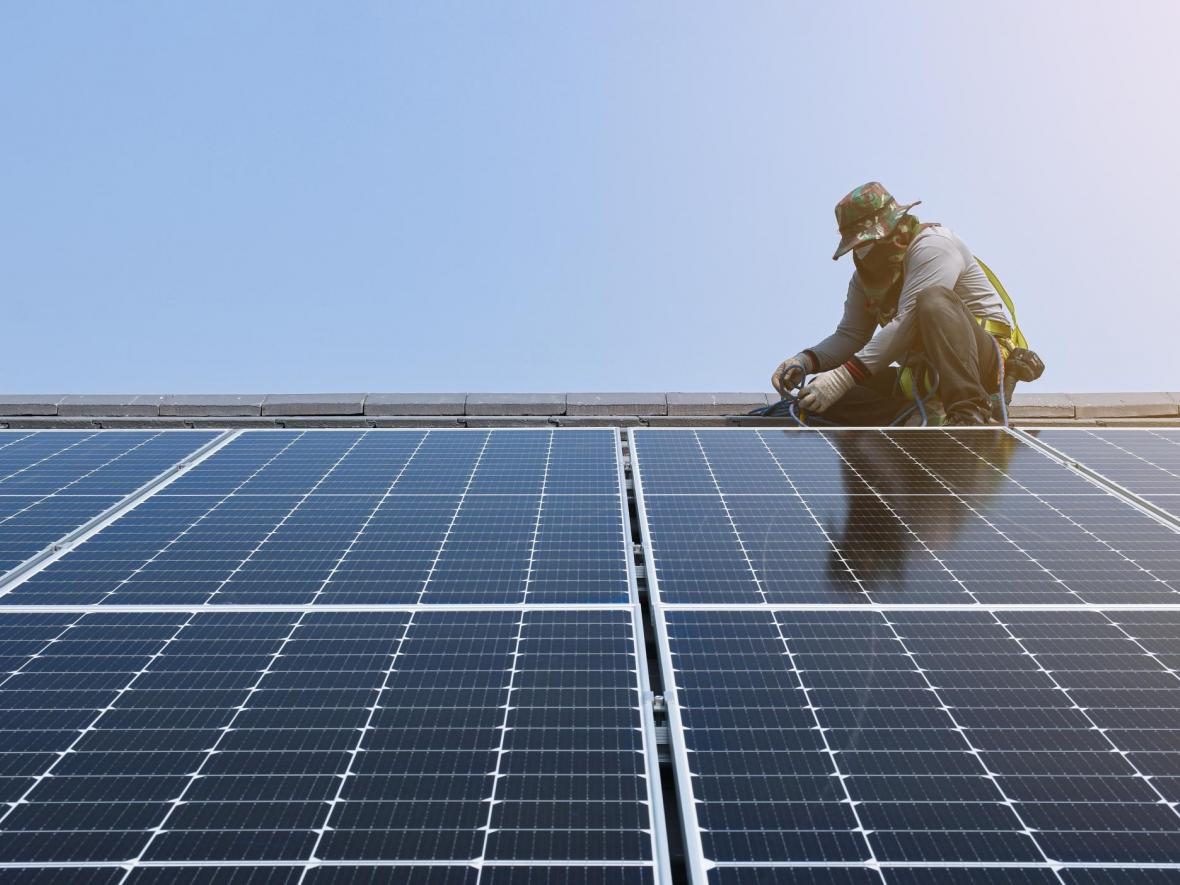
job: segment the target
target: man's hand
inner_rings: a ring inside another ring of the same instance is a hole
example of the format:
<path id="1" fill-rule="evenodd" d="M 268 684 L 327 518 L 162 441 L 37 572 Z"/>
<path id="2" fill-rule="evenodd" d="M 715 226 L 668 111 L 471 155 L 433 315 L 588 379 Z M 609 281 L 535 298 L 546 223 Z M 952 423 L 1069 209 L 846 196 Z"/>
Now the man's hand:
<path id="1" fill-rule="evenodd" d="M 802 352 L 781 363 L 773 374 L 771 381 L 773 387 L 781 397 L 786 397 L 790 391 L 798 387 L 805 376 L 814 370 L 810 356 Z"/>
<path id="2" fill-rule="evenodd" d="M 816 375 L 808 385 L 800 392 L 799 406 L 808 412 L 823 413 L 846 394 L 855 384 L 855 380 L 849 370 L 844 365 Z"/>

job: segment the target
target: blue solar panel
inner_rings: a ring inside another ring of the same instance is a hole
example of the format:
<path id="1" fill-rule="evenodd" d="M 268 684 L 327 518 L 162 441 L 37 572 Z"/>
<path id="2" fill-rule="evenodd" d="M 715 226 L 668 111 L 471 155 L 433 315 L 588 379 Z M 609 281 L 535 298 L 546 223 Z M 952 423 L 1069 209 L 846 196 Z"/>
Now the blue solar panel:
<path id="1" fill-rule="evenodd" d="M 4 603 L 69 605 L 80 604 L 510 604 L 625 603 L 630 600 L 628 562 L 630 539 L 625 529 L 616 431 L 605 430 L 257 431 L 243 433 L 96 535 L 3 596 Z"/>
<path id="2" fill-rule="evenodd" d="M 630 883 L 668 881 L 637 597 L 617 431 L 527 430 L 245 431 L 37 572 L 8 583 L 0 623 L 0 876 L 4 881 L 332 883 Z M 631 450 L 690 877 L 698 883 L 1068 883 L 1164 881 L 1180 864 L 1180 534 L 1005 431 L 795 431 L 739 430 L 633 431 Z M 10 495 L 0 486 L 0 521 L 39 493 L 32 469 Z M 30 436 L 0 437 L 0 460 L 32 456 Z"/>
<path id="3" fill-rule="evenodd" d="M 217 437 L 217 433 L 201 431 L 45 431 L 26 433 L 8 431 L 0 433 L 0 574 L 10 570 L 84 524 Z"/>
<path id="4" fill-rule="evenodd" d="M 0 790 L 0 876 L 21 865 L 81 864 L 86 870 L 132 864 L 131 881 L 211 881 L 192 865 L 222 866 L 234 881 L 287 881 L 295 872 L 321 882 L 406 879 L 417 865 L 424 881 L 564 881 L 553 869 L 595 864 L 582 881 L 653 882 L 653 826 L 633 609 L 610 610 L 151 612 L 7 614 L 0 616 L 0 651 L 9 674 L 0 681 Z"/>
<path id="5" fill-rule="evenodd" d="M 815 431 L 728 430 L 635 430 L 632 435 L 643 517 L 653 559 L 648 565 L 663 603 L 715 604 L 901 603 L 912 604 L 1180 604 L 1180 564 L 1174 532 L 1005 431 Z"/>
<path id="6" fill-rule="evenodd" d="M 683 723 L 681 756 L 704 859 L 716 865 L 842 865 L 868 872 L 883 864 L 885 881 L 920 881 L 904 869 L 915 864 L 962 867 L 1166 864 L 1180 871 L 1180 744 L 1179 611 L 1103 612 L 1078 608 L 1053 611 L 665 611 L 677 707 Z M 714 882 L 762 881 L 755 872 L 710 876 Z"/>
<path id="7" fill-rule="evenodd" d="M 1165 510 L 1173 516 L 1180 517 L 1180 431 L 1173 429 L 1120 428 L 1114 429 L 1063 428 L 1059 429 L 1031 429 L 1026 432 L 1071 459 L 1079 462 L 1145 500 Z"/>

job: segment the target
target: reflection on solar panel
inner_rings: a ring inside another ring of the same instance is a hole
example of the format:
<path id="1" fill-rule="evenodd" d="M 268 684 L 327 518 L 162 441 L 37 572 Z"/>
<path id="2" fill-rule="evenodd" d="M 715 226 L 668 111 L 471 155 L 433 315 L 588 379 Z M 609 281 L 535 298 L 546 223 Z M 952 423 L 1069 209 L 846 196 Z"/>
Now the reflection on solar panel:
<path id="1" fill-rule="evenodd" d="M 661 601 L 668 603 L 880 603 L 931 604 L 1180 603 L 1180 557 L 1176 557 L 1176 533 L 1006 432 L 842 431 L 812 432 L 741 430 L 638 430 L 633 434 L 643 509 Z"/>
<path id="2" fill-rule="evenodd" d="M 1077 429 L 1032 429 L 1026 432 L 1060 452 L 1175 516 L 1180 517 L 1180 431 L 1169 429 Z"/>
<path id="3" fill-rule="evenodd" d="M 603 881 L 652 881 L 652 829 L 633 610 L 517 610 L 442 612 L 413 609 L 401 612 L 186 612 L 6 614 L 0 617 L 0 646 L 9 674 L 0 684 L 4 739 L 0 758 L 7 809 L 0 814 L 0 864 L 173 866 L 246 863 L 277 867 L 275 881 L 299 881 L 309 864 L 349 865 L 330 873 L 318 868 L 308 881 L 375 881 L 376 875 L 410 874 L 391 865 L 456 868 L 455 882 L 504 881 L 491 865 L 560 867 L 591 863 L 605 867 Z"/>
<path id="4" fill-rule="evenodd" d="M 5 573 L 78 528 L 217 437 L 218 433 L 199 431 L 48 431 L 30 432 L 0 431 L 0 573 Z"/>
<path id="5" fill-rule="evenodd" d="M 614 430 L 382 431 L 258 431 L 244 433 L 96 535 L 3 597 L 9 604 L 384 604 L 627 603 L 630 598 L 616 436 Z"/>
<path id="6" fill-rule="evenodd" d="M 1071 883 L 1175 881 L 1180 865 L 1180 534 L 1004 431 L 784 431 L 742 430 L 632 430 L 630 439 L 690 873 L 696 883 Z"/>
<path id="7" fill-rule="evenodd" d="M 1180 725 L 1180 679 L 1175 671 L 1180 640 L 1180 612 L 1093 612 L 1074 610 L 985 612 L 955 611 L 668 611 L 666 616 L 684 738 L 704 857 L 715 864 L 890 865 L 926 864 L 981 866 L 1000 863 L 1027 865 L 1174 863 L 1180 856 L 1180 784 L 1176 735 Z"/>

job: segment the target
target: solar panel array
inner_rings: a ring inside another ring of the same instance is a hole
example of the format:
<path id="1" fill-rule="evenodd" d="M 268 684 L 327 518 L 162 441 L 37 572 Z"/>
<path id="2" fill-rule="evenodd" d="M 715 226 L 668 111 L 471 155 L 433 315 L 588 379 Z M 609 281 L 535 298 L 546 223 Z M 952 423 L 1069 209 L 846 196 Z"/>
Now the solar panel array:
<path id="1" fill-rule="evenodd" d="M 668 877 L 658 820 L 659 789 L 617 432 L 613 430 L 370 431 L 251 431 L 239 433 L 77 545 L 2 589 L 0 616 L 0 877 L 16 881 L 155 882 L 651 882 Z"/>
<path id="2" fill-rule="evenodd" d="M 205 431 L 0 431 L 0 574 L 7 572 L 67 535 L 215 439 L 219 434 Z"/>
<path id="3" fill-rule="evenodd" d="M 1118 484 L 1133 494 L 1163 509 L 1174 516 L 1180 517 L 1180 430 L 1161 428 L 1155 429 L 1034 429 L 1027 432 L 1035 438 Z"/>
<path id="4" fill-rule="evenodd" d="M 1155 882 L 1180 876 L 1180 539 L 1177 530 L 1006 431 L 796 431 L 738 430 L 632 430 L 631 443 L 691 874 L 700 882 Z"/>
<path id="5" fill-rule="evenodd" d="M 670 882 L 642 623 L 617 430 L 193 431 L 0 433 L 0 550 L 23 569 L 0 580 L 0 880 L 17 882 L 482 883 Z M 1171 520 L 1180 434 L 1155 431 L 1041 431 L 1035 444 L 1006 431 L 811 431 L 633 430 L 629 439 L 688 873 L 696 883 L 1168 882 L 1180 876 L 1180 533 Z M 95 529 L 29 568 L 29 560 L 98 517 Z M 1111 482 L 1096 481 L 1062 462 L 1072 458 Z"/>

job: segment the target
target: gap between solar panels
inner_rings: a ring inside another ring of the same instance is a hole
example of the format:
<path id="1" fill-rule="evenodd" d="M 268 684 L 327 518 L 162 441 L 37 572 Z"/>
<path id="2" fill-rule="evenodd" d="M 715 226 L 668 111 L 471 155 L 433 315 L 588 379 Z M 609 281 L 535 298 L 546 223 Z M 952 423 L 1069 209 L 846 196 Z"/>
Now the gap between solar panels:
<path id="1" fill-rule="evenodd" d="M 990 431 L 876 431 L 632 430 L 631 450 L 690 873 L 693 882 L 940 882 L 1033 882 L 1164 881 L 1180 873 L 1180 535 L 1140 507 L 1071 470 L 1018 437 Z"/>
<path id="2" fill-rule="evenodd" d="M 1180 527 L 1180 432 L 1169 430 L 1114 428 L 1099 430 L 1080 428 L 1063 431 L 1051 428 L 1023 428 L 1012 431 L 1058 460 L 1109 489 L 1117 495 L 1174 526 Z"/>
<path id="3" fill-rule="evenodd" d="M 670 881 L 645 645 L 617 430 L 245 431 L 233 434 L 195 466 L 164 479 L 78 542 L 10 583 L 0 601 L 0 649 L 10 661 L 0 700 L 23 717 L 19 770 L 9 779 L 0 816 L 0 869 L 78 869 L 138 883 L 151 876 L 243 875 L 284 882 L 367 881 L 381 869 L 464 883 L 504 882 L 541 875 L 619 883 Z"/>
<path id="4" fill-rule="evenodd" d="M 44 531 L 27 533 L 21 540 L 19 557 L 28 552 L 30 542 L 45 544 L 39 550 L 0 574 L 0 591 L 23 575 L 97 531 L 181 472 L 209 456 L 235 436 L 234 430 L 218 434 L 202 431 L 127 432 L 114 434 L 129 440 L 110 457 L 75 475 L 70 473 L 58 483 L 41 481 L 33 494 L 25 483 L 31 470 L 35 481 L 38 469 L 66 454 L 76 457 L 79 446 L 85 454 L 86 443 L 103 439 L 102 432 L 42 431 L 30 433 L 13 433 L 19 438 L 10 442 L 0 441 L 0 455 L 4 456 L 0 472 L 0 503 L 15 499 L 14 506 L 5 506 L 0 521 L 0 531 L 7 533 L 24 519 L 39 516 L 38 510 L 49 501 L 74 497 L 81 500 L 81 507 Z M 153 458 L 137 465 L 107 489 L 115 499 L 102 495 L 66 495 L 80 484 L 91 481 L 120 462 L 158 441 L 174 442 Z M 20 460 L 29 462 L 15 468 L 13 455 L 23 455 L 16 446 L 31 441 L 54 442 L 63 436 L 65 441 L 50 446 L 48 454 L 34 461 L 25 457 Z M 5 555 L 4 564 L 14 562 L 10 555 Z M 54 528 L 67 530 L 55 537 Z M 9 544 L 3 544 L 5 554 L 9 554 Z"/>

